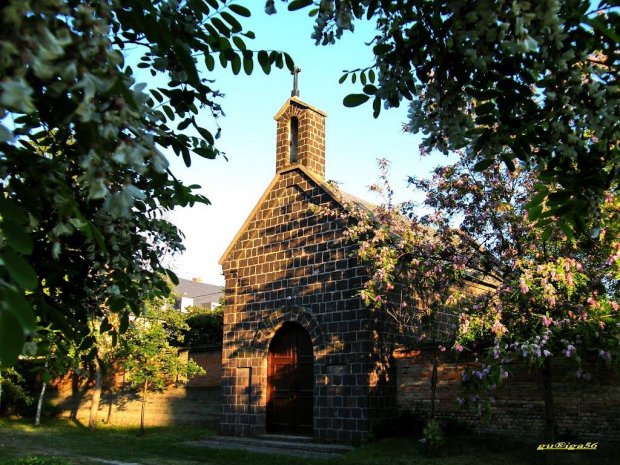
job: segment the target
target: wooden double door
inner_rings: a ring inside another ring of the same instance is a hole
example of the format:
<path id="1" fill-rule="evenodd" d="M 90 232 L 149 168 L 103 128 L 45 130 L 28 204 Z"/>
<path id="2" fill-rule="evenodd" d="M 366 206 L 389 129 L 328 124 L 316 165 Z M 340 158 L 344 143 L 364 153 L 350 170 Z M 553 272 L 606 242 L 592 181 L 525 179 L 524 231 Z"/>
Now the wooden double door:
<path id="1" fill-rule="evenodd" d="M 291 322 L 287 322 L 276 332 L 269 346 L 268 363 L 268 381 L 267 420 L 266 428 L 268 432 L 290 434 L 311 435 L 313 431 L 313 400 L 314 378 L 313 369 L 314 359 L 312 342 L 309 335 L 301 325 Z"/>

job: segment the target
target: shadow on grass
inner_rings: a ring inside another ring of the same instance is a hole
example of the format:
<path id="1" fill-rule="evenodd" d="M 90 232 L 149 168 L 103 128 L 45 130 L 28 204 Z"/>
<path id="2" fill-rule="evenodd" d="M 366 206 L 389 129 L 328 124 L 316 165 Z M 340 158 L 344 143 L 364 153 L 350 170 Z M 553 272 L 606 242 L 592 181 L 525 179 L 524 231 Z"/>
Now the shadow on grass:
<path id="1" fill-rule="evenodd" d="M 39 428 L 24 420 L 0 420 L 0 465 L 66 465 L 66 462 L 41 462 L 34 458 L 29 462 L 19 462 L 24 456 L 59 457 L 73 465 L 94 464 L 91 458 L 148 465 L 190 465 L 199 464 L 237 465 L 241 464 L 264 465 L 493 465 L 536 465 L 545 463 L 545 454 L 536 450 L 538 443 L 534 441 L 515 441 L 491 437 L 463 436 L 448 439 L 446 443 L 431 456 L 425 453 L 423 445 L 414 437 L 385 439 L 368 444 L 338 458 L 332 459 L 319 459 L 261 454 L 244 451 L 190 447 L 185 442 L 202 439 L 215 433 L 214 429 L 189 427 L 149 427 L 144 436 L 139 437 L 139 427 L 100 426 L 97 430 L 92 430 L 75 421 L 48 420 Z M 620 454 L 620 444 L 601 442 L 597 451 L 569 451 L 558 453 L 556 463 L 564 465 L 616 465 Z"/>

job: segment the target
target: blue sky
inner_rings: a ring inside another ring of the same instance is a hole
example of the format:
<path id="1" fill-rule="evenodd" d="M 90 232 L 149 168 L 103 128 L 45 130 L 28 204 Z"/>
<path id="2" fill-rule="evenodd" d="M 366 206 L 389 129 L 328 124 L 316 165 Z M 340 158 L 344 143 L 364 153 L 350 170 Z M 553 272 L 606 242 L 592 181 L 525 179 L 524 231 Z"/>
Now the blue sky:
<path id="1" fill-rule="evenodd" d="M 276 49 L 288 52 L 302 69 L 299 80 L 300 99 L 328 113 L 326 132 L 326 179 L 337 181 L 342 190 L 371 201 L 377 201 L 367 189 L 377 178 L 377 159 L 384 157 L 392 162 L 392 178 L 398 200 L 410 199 L 412 194 L 406 187 L 406 176 L 411 175 L 424 175 L 445 158 L 439 155 L 429 158 L 420 158 L 418 150 L 419 137 L 401 133 L 401 125 L 406 120 L 407 106 L 382 112 L 378 119 L 373 119 L 370 104 L 351 109 L 342 106 L 342 100 L 348 93 L 361 91 L 354 84 L 337 84 L 343 70 L 366 66 L 372 63 L 371 48 L 364 44 L 372 38 L 373 31 L 370 24 L 358 23 L 354 34 L 346 33 L 344 38 L 331 47 L 316 46 L 311 38 L 313 19 L 308 17 L 306 12 L 287 12 L 285 4 L 277 2 L 278 14 L 269 16 L 262 11 L 263 0 L 240 2 L 253 9 L 251 18 L 245 19 L 244 25 L 256 33 L 256 40 L 247 42 L 250 49 Z M 198 277 L 209 283 L 224 284 L 218 261 L 275 174 L 275 143 L 276 125 L 273 117 L 289 96 L 292 88 L 292 76 L 288 70 L 273 69 L 270 75 L 264 75 L 259 66 L 255 66 L 253 75 L 233 75 L 229 68 L 204 75 L 216 81 L 213 87 L 226 94 L 221 103 L 227 116 L 217 120 L 223 131 L 217 145 L 229 158 L 210 160 L 195 158 L 189 169 L 172 152 L 166 153 L 175 174 L 188 184 L 198 183 L 213 205 L 177 209 L 169 217 L 185 234 L 186 253 L 169 259 L 168 265 L 180 276 L 187 278 Z M 214 128 L 211 116 L 205 111 L 201 118 L 201 125 Z"/>

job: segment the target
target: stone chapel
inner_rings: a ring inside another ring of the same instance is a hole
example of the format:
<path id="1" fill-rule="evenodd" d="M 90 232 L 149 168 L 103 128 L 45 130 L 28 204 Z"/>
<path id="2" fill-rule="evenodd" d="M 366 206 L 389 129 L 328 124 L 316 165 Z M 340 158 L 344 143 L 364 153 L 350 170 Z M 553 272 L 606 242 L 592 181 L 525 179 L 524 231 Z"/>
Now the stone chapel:
<path id="1" fill-rule="evenodd" d="M 395 386 L 386 362 L 390 355 L 378 337 L 379 318 L 366 309 L 358 295 L 365 271 L 356 261 L 353 244 L 347 243 L 343 237 L 344 227 L 340 220 L 328 218 L 316 211 L 316 206 L 340 208 L 339 194 L 325 181 L 325 113 L 294 96 L 289 98 L 275 116 L 277 127 L 275 176 L 220 260 L 225 278 L 225 305 L 223 347 L 222 410 L 220 430 L 223 434 L 252 436 L 268 433 L 307 435 L 323 441 L 358 442 L 364 440 L 381 418 L 395 413 Z"/>

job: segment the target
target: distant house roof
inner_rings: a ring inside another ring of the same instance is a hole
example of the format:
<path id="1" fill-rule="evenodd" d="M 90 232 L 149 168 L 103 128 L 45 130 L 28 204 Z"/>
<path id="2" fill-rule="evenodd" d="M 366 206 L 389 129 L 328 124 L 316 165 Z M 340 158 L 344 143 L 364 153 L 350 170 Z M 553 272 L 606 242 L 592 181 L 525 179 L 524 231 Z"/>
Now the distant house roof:
<path id="1" fill-rule="evenodd" d="M 192 298 L 194 306 L 202 306 L 213 302 L 217 303 L 223 294 L 223 289 L 221 286 L 204 283 L 194 280 L 179 278 L 179 283 L 175 289 L 175 295 L 179 298 L 183 297 Z"/>

